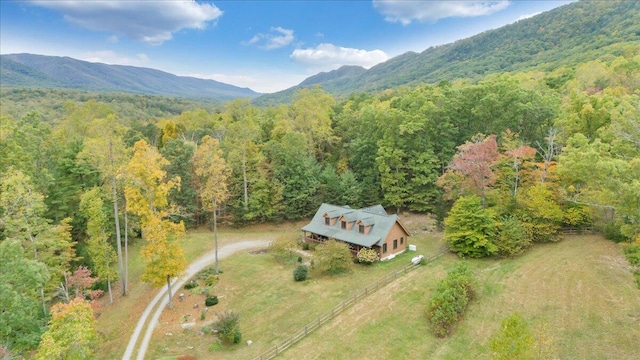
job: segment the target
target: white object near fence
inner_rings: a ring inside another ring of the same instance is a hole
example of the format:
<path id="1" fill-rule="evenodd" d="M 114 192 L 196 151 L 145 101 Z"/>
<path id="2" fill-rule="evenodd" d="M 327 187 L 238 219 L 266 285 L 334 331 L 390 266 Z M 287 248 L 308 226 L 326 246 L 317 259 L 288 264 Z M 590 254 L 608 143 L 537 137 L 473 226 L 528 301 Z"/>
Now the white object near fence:
<path id="1" fill-rule="evenodd" d="M 420 263 L 424 258 L 424 256 L 422 255 L 418 255 L 420 256 L 413 257 L 411 261 L 412 263 L 416 265 Z"/>
<path id="2" fill-rule="evenodd" d="M 416 251 L 417 249 L 416 245 L 409 245 L 409 250 L 412 251 Z"/>

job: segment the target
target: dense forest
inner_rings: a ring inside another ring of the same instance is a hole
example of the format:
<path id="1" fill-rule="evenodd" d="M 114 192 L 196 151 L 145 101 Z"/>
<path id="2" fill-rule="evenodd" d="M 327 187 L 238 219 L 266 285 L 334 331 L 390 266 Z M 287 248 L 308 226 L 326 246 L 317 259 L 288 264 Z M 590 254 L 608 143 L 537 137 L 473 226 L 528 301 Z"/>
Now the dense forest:
<path id="1" fill-rule="evenodd" d="M 515 23 L 448 44 L 428 48 L 420 53 L 408 52 L 368 69 L 346 66 L 340 69 L 311 77 L 295 87 L 272 94 L 265 94 L 254 100 L 257 105 L 271 105 L 290 102 L 296 89 L 320 84 L 324 90 L 335 96 L 344 96 L 354 92 L 377 92 L 402 86 L 417 86 L 423 83 L 432 83 L 446 80 L 450 81 L 463 78 L 477 80 L 489 75 L 507 72 L 524 72 L 534 70 L 549 72 L 563 66 L 574 67 L 579 64 L 605 56 L 626 56 L 627 44 L 637 45 L 640 41 L 640 3 L 636 1 L 578 1 Z"/>
<path id="2" fill-rule="evenodd" d="M 235 100 L 216 108 L 192 108 L 176 100 L 131 96 L 158 110 L 157 116 L 141 116 L 136 103 L 93 95 L 47 108 L 33 96 L 55 97 L 60 92 L 49 90 L 3 92 L 2 117 L 0 121 L 0 294 L 0 337 L 13 353 L 38 348 L 37 358 L 56 356 L 56 348 L 47 344 L 60 316 L 71 313 L 86 317 L 86 309 L 70 298 L 73 292 L 90 298 L 111 293 L 111 283 L 118 281 L 126 292 L 126 245 L 144 236 L 143 256 L 148 262 L 143 280 L 159 286 L 186 266 L 178 241 L 186 229 L 210 224 L 215 213 L 221 221 L 235 225 L 309 218 L 322 202 L 358 207 L 380 203 L 396 212 L 433 213 L 445 228 L 445 238 L 453 252 L 472 257 L 516 255 L 536 243 L 555 241 L 561 228 L 596 228 L 613 240 L 627 243 L 624 249 L 637 270 L 640 257 L 640 48 L 629 45 L 619 56 L 606 56 L 571 67 L 487 76 L 477 81 L 461 80 L 352 95 L 340 102 L 320 87 L 299 90 L 290 105 L 259 108 L 246 99 Z M 91 286 L 99 278 L 100 287 Z"/>

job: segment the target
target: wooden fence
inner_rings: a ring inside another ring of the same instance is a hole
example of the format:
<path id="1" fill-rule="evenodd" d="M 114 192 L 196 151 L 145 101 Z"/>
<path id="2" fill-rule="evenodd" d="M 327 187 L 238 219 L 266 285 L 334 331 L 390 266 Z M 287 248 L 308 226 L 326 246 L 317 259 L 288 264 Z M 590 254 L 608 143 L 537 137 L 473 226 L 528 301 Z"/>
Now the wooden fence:
<path id="1" fill-rule="evenodd" d="M 327 312 L 318 317 L 290 336 L 285 340 L 265 351 L 253 359 L 255 360 L 266 360 L 275 358 L 279 354 L 283 352 L 294 344 L 307 336 L 312 332 L 331 320 L 346 309 L 365 297 L 390 283 L 402 275 L 420 266 L 420 263 L 416 264 L 411 263 L 400 269 L 386 275 L 372 284 L 358 291 Z M 430 258 L 426 258 L 422 261 L 431 262 L 446 252 L 445 249 L 436 255 Z"/>
<path id="2" fill-rule="evenodd" d="M 597 230 L 593 227 L 576 228 L 572 228 L 566 227 L 568 228 L 560 228 L 558 232 L 563 235 L 567 235 L 586 234 L 595 234 Z"/>

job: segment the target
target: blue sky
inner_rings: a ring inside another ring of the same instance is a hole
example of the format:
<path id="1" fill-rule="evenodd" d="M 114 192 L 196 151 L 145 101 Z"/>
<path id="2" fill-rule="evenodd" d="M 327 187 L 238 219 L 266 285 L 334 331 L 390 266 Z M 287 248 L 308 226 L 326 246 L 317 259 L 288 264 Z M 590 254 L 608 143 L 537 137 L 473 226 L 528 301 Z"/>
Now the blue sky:
<path id="1" fill-rule="evenodd" d="M 89 61 L 154 68 L 178 75 L 206 78 L 267 93 L 286 89 L 319 72 L 332 70 L 344 65 L 359 65 L 367 68 L 408 51 L 422 52 L 431 46 L 445 44 L 514 22 L 568 3 L 571 1 L 398 1 L 393 0 L 321 1 L 230 1 L 184 1 L 164 0 L 132 1 L 0 0 L 0 54 L 28 53 L 71 57 Z"/>

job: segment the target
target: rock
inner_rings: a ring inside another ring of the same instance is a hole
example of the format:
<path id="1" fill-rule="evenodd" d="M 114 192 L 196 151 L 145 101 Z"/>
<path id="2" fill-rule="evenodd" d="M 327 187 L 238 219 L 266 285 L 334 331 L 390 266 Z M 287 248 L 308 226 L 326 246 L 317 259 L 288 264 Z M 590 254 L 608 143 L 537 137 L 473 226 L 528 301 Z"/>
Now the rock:
<path id="1" fill-rule="evenodd" d="M 199 308 L 199 304 L 195 304 L 193 307 L 194 309 L 198 309 Z"/>
<path id="2" fill-rule="evenodd" d="M 187 322 L 189 323 L 185 323 L 181 324 L 182 329 L 186 330 L 194 328 L 196 324 L 195 322 Z"/>
<path id="3" fill-rule="evenodd" d="M 194 346 L 188 346 L 186 347 L 190 350 L 194 349 Z"/>
<path id="4" fill-rule="evenodd" d="M 185 296 L 184 293 L 180 293 L 179 296 L 180 301 L 184 301 L 185 300 Z"/>
<path id="5" fill-rule="evenodd" d="M 170 332 L 168 332 L 164 334 L 166 335 L 164 336 L 172 336 L 174 335 Z"/>
<path id="6" fill-rule="evenodd" d="M 252 340 L 248 340 L 246 341 L 247 345 L 247 346 L 251 346 L 252 344 Z"/>

